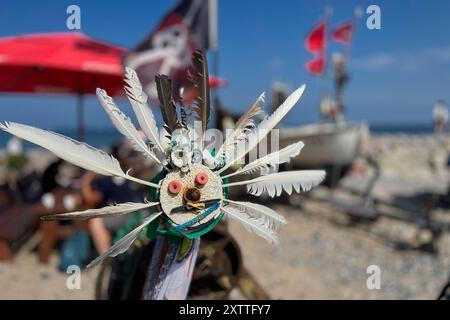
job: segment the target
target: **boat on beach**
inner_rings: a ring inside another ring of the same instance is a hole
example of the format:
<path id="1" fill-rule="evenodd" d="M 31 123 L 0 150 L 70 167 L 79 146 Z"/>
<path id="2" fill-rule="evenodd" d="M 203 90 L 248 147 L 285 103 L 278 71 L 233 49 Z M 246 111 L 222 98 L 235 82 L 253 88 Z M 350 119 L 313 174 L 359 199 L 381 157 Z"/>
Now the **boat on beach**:
<path id="1" fill-rule="evenodd" d="M 293 159 L 292 164 L 297 167 L 312 168 L 317 168 L 329 166 L 349 166 L 359 154 L 363 140 L 368 135 L 369 129 L 368 125 L 363 122 L 361 123 L 345 123 L 339 124 L 325 123 L 302 126 L 280 128 L 280 148 L 296 142 L 300 140 L 305 143 L 305 152 L 300 156 Z"/>
<path id="2" fill-rule="evenodd" d="M 305 152 L 291 160 L 293 161 L 289 165 L 297 169 L 323 169 L 327 170 L 327 178 L 325 182 L 327 186 L 334 187 L 340 178 L 345 175 L 353 162 L 359 155 L 363 144 L 369 134 L 369 127 L 367 123 L 363 122 L 357 123 L 324 123 L 301 126 L 289 127 L 283 127 L 279 129 L 280 149 L 298 141 L 303 141 L 305 145 Z"/>

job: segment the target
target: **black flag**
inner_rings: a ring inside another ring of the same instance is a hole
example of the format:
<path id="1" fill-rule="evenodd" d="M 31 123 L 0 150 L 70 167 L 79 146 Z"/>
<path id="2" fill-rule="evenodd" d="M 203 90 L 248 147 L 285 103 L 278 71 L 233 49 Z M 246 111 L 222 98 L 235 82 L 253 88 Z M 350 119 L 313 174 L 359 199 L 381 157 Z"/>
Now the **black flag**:
<path id="1" fill-rule="evenodd" d="M 125 58 L 124 63 L 131 68 L 135 69 L 143 85 L 145 91 L 151 99 L 156 100 L 157 95 L 154 79 L 155 75 L 160 74 L 168 75 L 173 81 L 174 96 L 178 96 L 178 89 L 187 83 L 187 71 L 191 61 L 192 53 L 197 49 L 203 49 L 214 48 L 216 40 L 215 29 L 215 14 L 217 6 L 217 0 L 181 0 L 162 20 L 159 24 L 156 30 L 147 37 L 135 48 L 131 50 Z"/>

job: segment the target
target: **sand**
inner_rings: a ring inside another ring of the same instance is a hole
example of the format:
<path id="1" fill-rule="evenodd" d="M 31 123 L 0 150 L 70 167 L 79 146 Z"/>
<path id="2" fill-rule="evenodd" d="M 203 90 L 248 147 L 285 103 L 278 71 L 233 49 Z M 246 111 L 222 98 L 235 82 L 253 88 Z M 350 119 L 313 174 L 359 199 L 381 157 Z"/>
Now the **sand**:
<path id="1" fill-rule="evenodd" d="M 285 216 L 289 222 L 288 226 L 280 231 L 281 250 L 277 253 L 262 239 L 245 231 L 240 225 L 230 222 L 230 231 L 240 244 L 246 266 L 273 299 L 436 299 L 450 272 L 450 235 L 445 233 L 437 241 L 438 254 L 432 254 L 417 250 L 398 250 L 395 245 L 402 242 L 413 243 L 418 231 L 413 224 L 382 218 L 371 224 L 352 225 L 344 214 L 316 196 L 309 198 L 292 196 L 290 201 L 298 205 L 272 204 L 273 209 Z M 438 139 L 431 136 L 383 135 L 374 137 L 365 147 L 364 154 L 375 156 L 381 165 L 381 176 L 374 190 L 376 197 L 388 200 L 400 195 L 407 197 L 424 192 L 445 192 L 450 180 L 445 159 L 450 146 L 448 135 Z M 66 286 L 67 274 L 57 271 L 57 251 L 53 254 L 48 264 L 40 264 L 31 244 L 26 244 L 11 263 L 0 263 L 0 299 L 93 299 L 97 269 L 82 273 L 82 290 L 68 290 Z M 367 289 L 367 267 L 375 264 L 381 269 L 381 288 L 373 290 Z M 366 170 L 364 174 L 352 176 L 343 183 L 354 188 L 362 188 L 371 172 L 363 160 L 359 165 Z M 328 194 L 324 190 L 318 189 L 313 195 Z M 232 297 L 239 298 L 239 293 L 233 292 Z M 448 214 L 440 212 L 444 220 Z"/>

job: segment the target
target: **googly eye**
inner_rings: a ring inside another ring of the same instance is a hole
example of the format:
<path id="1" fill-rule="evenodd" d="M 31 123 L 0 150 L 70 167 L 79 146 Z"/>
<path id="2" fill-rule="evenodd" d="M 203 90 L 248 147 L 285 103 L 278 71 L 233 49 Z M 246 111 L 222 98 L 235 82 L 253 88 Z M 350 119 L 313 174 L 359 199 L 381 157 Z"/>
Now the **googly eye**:
<path id="1" fill-rule="evenodd" d="M 196 174 L 195 178 L 195 182 L 200 185 L 204 185 L 208 182 L 209 178 L 207 174 L 203 172 L 200 172 Z"/>
<path id="2" fill-rule="evenodd" d="M 181 191 L 182 187 L 182 186 L 181 182 L 177 180 L 174 180 L 169 183 L 168 188 L 169 192 L 173 194 L 177 194 Z"/>

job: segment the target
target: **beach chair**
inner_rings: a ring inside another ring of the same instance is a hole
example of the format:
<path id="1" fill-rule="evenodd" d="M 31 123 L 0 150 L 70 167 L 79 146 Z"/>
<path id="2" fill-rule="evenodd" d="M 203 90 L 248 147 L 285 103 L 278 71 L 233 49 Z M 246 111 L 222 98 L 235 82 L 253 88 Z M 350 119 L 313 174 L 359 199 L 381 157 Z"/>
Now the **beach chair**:
<path id="1" fill-rule="evenodd" d="M 13 259 L 13 252 L 15 252 L 34 231 L 37 224 L 38 217 L 34 215 L 33 206 L 29 205 L 13 205 L 0 213 L 0 260 L 8 261 Z"/>
<path id="2" fill-rule="evenodd" d="M 59 242 L 64 240 L 74 233 L 78 228 L 87 229 L 87 221 L 71 221 L 67 222 L 55 221 L 40 221 L 38 229 L 41 235 L 40 241 L 38 245 L 38 253 L 40 262 L 47 262 L 52 251 Z M 77 193 L 68 188 L 58 187 L 48 194 L 46 195 L 53 198 L 54 203 L 50 206 L 43 205 L 45 201 L 42 201 L 36 205 L 35 211 L 38 216 L 50 215 L 75 210 L 81 210 L 85 209 L 83 205 L 79 204 L 70 208 L 67 207 L 67 201 L 68 197 L 77 197 Z"/>
<path id="3" fill-rule="evenodd" d="M 14 194 L 7 185 L 0 186 L 0 260 L 9 261 L 13 259 L 13 254 L 20 246 L 35 230 L 37 223 L 37 217 L 35 214 L 33 205 L 16 203 Z"/>

